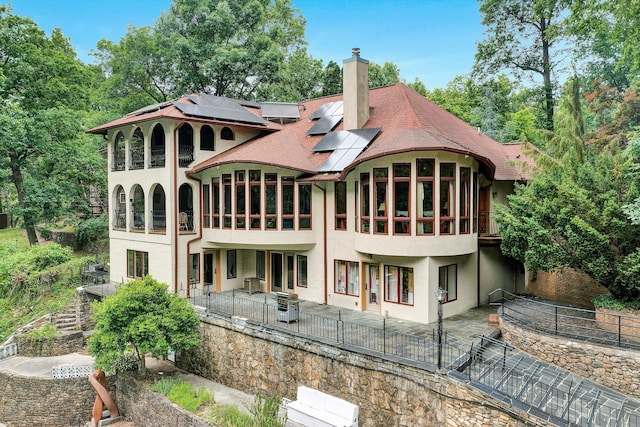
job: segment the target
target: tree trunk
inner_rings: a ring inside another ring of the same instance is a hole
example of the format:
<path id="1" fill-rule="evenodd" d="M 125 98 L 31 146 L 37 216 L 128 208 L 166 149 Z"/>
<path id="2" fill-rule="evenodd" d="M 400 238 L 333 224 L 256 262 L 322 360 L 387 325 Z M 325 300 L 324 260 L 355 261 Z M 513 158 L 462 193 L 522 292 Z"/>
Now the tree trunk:
<path id="1" fill-rule="evenodd" d="M 18 200 L 18 205 L 22 210 L 23 214 L 24 226 L 26 231 L 30 246 L 38 244 L 37 233 L 36 235 L 35 224 L 31 216 L 28 212 L 24 205 L 25 195 L 23 183 L 23 176 L 20 168 L 17 164 L 17 159 L 12 159 L 11 171 L 12 171 L 11 179 L 16 189 Z"/>
<path id="2" fill-rule="evenodd" d="M 544 101 L 544 108 L 546 115 L 546 129 L 553 132 L 554 126 L 553 118 L 554 114 L 554 108 L 553 87 L 551 79 L 551 67 L 549 53 L 549 41 L 548 43 L 546 32 L 548 25 L 545 17 L 540 18 L 542 38 L 542 57 L 544 93 L 545 100 Z"/>

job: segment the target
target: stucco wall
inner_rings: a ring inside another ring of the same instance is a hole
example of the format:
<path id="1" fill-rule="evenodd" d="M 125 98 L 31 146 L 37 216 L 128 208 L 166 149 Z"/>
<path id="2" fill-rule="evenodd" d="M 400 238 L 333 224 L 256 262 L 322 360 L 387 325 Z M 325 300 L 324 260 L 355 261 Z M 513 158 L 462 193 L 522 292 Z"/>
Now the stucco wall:
<path id="1" fill-rule="evenodd" d="M 250 393 L 261 393 L 295 400 L 298 385 L 310 386 L 360 406 L 359 426 L 476 426 L 480 425 L 505 426 L 544 425 L 540 421 L 447 376 L 348 351 L 329 345 L 321 344 L 283 333 L 263 331 L 260 327 L 239 321 L 232 325 L 226 319 L 202 318 L 200 332 L 203 342 L 199 349 L 181 355 L 176 363 L 179 367 L 234 388 Z M 520 419 L 513 418 L 509 413 L 518 413 Z"/>

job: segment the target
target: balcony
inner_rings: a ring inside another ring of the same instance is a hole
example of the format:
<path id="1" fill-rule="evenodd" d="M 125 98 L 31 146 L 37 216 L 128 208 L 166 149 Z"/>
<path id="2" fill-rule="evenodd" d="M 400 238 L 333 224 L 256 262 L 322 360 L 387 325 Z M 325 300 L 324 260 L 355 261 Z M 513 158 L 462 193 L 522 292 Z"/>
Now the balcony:
<path id="1" fill-rule="evenodd" d="M 123 171 L 125 168 L 125 157 L 124 152 L 122 152 L 115 156 L 114 160 L 111 165 L 111 171 Z"/>
<path id="2" fill-rule="evenodd" d="M 150 232 L 159 233 L 165 233 L 166 229 L 166 211 L 154 210 L 156 211 L 151 211 L 150 216 Z"/>
<path id="3" fill-rule="evenodd" d="M 149 167 L 152 168 L 161 168 L 165 167 L 166 158 L 164 152 L 156 152 L 152 151 L 150 156 L 149 163 Z"/>
<path id="4" fill-rule="evenodd" d="M 501 240 L 499 233 L 499 225 L 495 220 L 493 212 L 481 211 L 479 214 L 478 235 L 478 239 L 488 243 L 500 244 Z"/>
<path id="5" fill-rule="evenodd" d="M 144 168 L 144 151 L 141 149 L 132 149 L 131 152 L 131 161 L 129 169 L 131 170 L 142 169 Z"/>
<path id="6" fill-rule="evenodd" d="M 178 222 L 179 230 L 180 234 L 190 234 L 194 232 L 194 228 L 193 211 L 183 211 L 179 213 L 178 218 Z"/>
<path id="7" fill-rule="evenodd" d="M 114 212 L 112 225 L 113 229 L 118 229 L 125 230 L 126 228 L 126 210 L 124 209 L 116 209 Z"/>

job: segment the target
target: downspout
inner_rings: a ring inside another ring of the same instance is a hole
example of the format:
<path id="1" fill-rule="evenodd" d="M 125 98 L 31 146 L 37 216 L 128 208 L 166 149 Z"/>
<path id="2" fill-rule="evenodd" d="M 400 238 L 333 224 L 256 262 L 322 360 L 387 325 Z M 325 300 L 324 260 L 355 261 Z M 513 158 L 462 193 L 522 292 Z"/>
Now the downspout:
<path id="1" fill-rule="evenodd" d="M 326 189 L 323 188 L 316 183 L 314 183 L 314 186 L 320 189 L 323 193 L 323 223 L 323 247 L 324 269 L 323 300 L 323 304 L 327 305 L 328 295 L 328 282 L 327 273 L 328 269 L 327 248 L 327 208 Z"/>
<path id="2" fill-rule="evenodd" d="M 197 236 L 187 241 L 187 247 L 186 262 L 187 268 L 187 297 L 191 296 L 190 295 L 190 259 L 190 244 L 196 241 L 201 239 L 202 233 L 202 220 L 199 221 L 199 228 Z M 202 186 L 202 181 L 200 178 L 189 176 L 189 178 L 198 181 L 199 185 L 200 199 L 200 212 L 202 212 L 203 197 Z M 199 262 L 199 268 L 198 272 L 200 275 L 200 259 Z M 195 214 L 194 219 L 195 221 Z M 200 279 L 200 277 L 197 278 Z"/>
<path id="3" fill-rule="evenodd" d="M 173 185 L 174 191 L 174 219 L 173 223 L 174 239 L 175 244 L 173 246 L 172 244 L 174 261 L 174 294 L 178 294 L 178 228 L 176 225 L 178 217 L 178 199 L 179 195 L 177 193 L 178 190 L 177 185 L 178 161 L 178 157 L 177 152 L 178 146 L 177 131 L 184 125 L 185 121 L 181 120 L 174 130 L 173 141 L 174 151 L 173 149 L 174 163 Z"/>

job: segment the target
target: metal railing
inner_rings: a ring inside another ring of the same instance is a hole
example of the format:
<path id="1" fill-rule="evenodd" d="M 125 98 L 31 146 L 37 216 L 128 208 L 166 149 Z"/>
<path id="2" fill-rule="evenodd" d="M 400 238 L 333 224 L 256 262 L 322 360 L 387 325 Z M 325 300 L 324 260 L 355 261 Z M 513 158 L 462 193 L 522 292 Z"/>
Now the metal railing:
<path id="1" fill-rule="evenodd" d="M 640 317 L 608 312 L 604 313 L 596 311 L 548 303 L 529 298 L 516 295 L 498 288 L 489 295 L 489 304 L 502 305 L 502 318 L 523 328 L 540 332 L 545 334 L 554 335 L 600 344 L 625 348 L 640 349 Z"/>
<path id="2" fill-rule="evenodd" d="M 392 329 L 387 324 L 387 319 L 383 318 L 377 326 L 344 319 L 340 310 L 335 318 L 306 312 L 300 306 L 297 320 L 289 322 L 278 320 L 278 307 L 273 299 L 264 294 L 264 301 L 243 298 L 241 292 L 232 292 L 214 293 L 210 292 L 198 295 L 191 291 L 190 300 L 194 306 L 204 307 L 208 312 L 230 318 L 235 316 L 258 322 L 262 327 L 288 331 L 293 334 L 346 348 L 355 351 L 392 359 L 401 363 L 425 368 L 434 372 L 438 356 L 438 343 L 434 330 L 431 335 L 423 336 L 405 334 Z M 444 369 L 455 369 L 467 352 L 447 341 L 446 337 L 440 349 Z"/>

